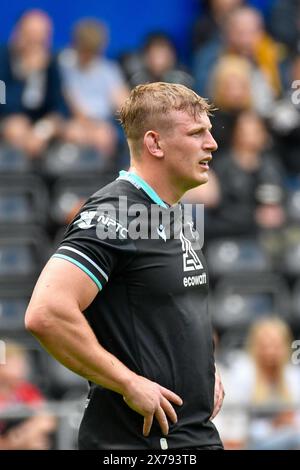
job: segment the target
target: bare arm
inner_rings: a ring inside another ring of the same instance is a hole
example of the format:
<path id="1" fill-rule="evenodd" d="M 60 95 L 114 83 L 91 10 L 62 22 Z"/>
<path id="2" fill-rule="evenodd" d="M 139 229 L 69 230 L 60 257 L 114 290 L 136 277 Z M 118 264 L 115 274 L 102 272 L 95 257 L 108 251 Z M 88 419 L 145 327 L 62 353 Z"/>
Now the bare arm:
<path id="1" fill-rule="evenodd" d="M 168 421 L 166 415 L 175 423 L 177 419 L 175 411 L 170 401 L 179 405 L 183 402 L 176 394 L 147 379 L 136 374 L 130 370 L 113 355 L 103 348 L 98 341 L 82 312 L 88 307 L 98 293 L 98 289 L 92 280 L 81 270 L 67 261 L 59 259 L 51 259 L 44 269 L 37 283 L 27 310 L 25 320 L 26 327 L 40 342 L 47 351 L 61 363 L 76 373 L 93 382 L 122 395 L 127 405 L 144 417 L 144 436 L 149 434 L 154 416 L 156 417 L 164 434 L 168 434 Z"/>

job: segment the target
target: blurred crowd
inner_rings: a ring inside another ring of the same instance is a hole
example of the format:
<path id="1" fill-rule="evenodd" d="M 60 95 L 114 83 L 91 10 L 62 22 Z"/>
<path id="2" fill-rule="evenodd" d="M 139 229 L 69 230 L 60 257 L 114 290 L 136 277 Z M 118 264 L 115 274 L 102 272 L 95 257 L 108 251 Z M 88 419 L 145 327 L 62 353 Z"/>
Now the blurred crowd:
<path id="1" fill-rule="evenodd" d="M 205 203 L 205 249 L 211 274 L 212 312 L 216 334 L 218 364 L 224 376 L 226 393 L 225 408 L 216 420 L 226 447 L 234 449 L 300 448 L 300 367 L 291 362 L 293 340 L 300 331 L 300 0 L 273 0 L 267 16 L 244 0 L 207 0 L 202 2 L 202 12 L 191 27 L 190 55 L 183 60 L 178 54 L 172 38 L 163 31 L 152 31 L 138 50 L 125 51 L 113 60 L 106 57 L 109 29 L 99 18 L 83 18 L 75 24 L 68 44 L 58 52 L 52 49 L 53 21 L 45 11 L 35 10 L 25 12 L 15 25 L 8 42 L 0 48 L 0 78 L 6 86 L 6 104 L 0 106 L 0 337 L 9 338 L 6 365 L 0 364 L 0 449 L 46 449 L 55 447 L 54 433 L 58 426 L 58 420 L 43 409 L 47 400 L 64 400 L 84 392 L 83 383 L 44 357 L 23 331 L 22 315 L 38 272 L 59 241 L 64 228 L 90 194 L 115 177 L 120 169 L 127 169 L 129 162 L 128 149 L 115 113 L 134 86 L 141 83 L 164 81 L 184 84 L 214 103 L 216 110 L 212 116 L 213 134 L 219 146 L 211 166 L 209 183 L 186 193 L 184 202 Z M 10 409 L 21 405 L 30 410 L 30 416 L 22 419 L 8 419 Z"/>

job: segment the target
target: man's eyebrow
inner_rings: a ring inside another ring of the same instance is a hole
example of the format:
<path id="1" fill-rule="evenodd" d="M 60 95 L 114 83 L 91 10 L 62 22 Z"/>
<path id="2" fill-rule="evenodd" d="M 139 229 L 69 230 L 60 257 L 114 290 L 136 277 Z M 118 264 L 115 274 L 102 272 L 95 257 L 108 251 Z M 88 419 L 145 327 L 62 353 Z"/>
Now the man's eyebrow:
<path id="1" fill-rule="evenodd" d="M 200 126 L 196 128 L 194 128 L 189 131 L 188 130 L 188 134 L 192 134 L 197 133 L 204 130 L 209 130 L 209 132 L 212 128 L 212 125 L 208 126 Z"/>

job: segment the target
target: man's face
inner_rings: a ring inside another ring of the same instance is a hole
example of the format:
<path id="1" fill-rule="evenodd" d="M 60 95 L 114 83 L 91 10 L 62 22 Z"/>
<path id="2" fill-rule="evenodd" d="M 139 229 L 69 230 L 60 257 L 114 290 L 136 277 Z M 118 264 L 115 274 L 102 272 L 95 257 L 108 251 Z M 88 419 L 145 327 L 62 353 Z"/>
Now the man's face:
<path id="1" fill-rule="evenodd" d="M 235 14 L 228 23 L 226 31 L 226 41 L 230 49 L 240 54 L 251 58 L 255 54 L 257 46 L 262 37 L 263 29 L 259 15 L 252 11 L 242 11 Z"/>
<path id="2" fill-rule="evenodd" d="M 148 50 L 145 57 L 146 63 L 149 69 L 154 75 L 158 77 L 167 71 L 172 69 L 175 65 L 176 59 L 174 52 L 171 46 L 167 43 L 161 43 L 153 44 Z"/>
<path id="3" fill-rule="evenodd" d="M 212 154 L 218 147 L 216 142 L 212 136 L 210 119 L 205 112 L 199 115 L 196 120 L 191 115 L 184 111 L 173 111 L 170 115 L 170 126 L 169 130 L 160 133 L 160 144 L 164 154 L 166 168 L 171 179 L 176 186 L 182 190 L 187 191 L 187 190 L 205 183 L 208 181 L 209 162 L 212 158 Z"/>
<path id="4" fill-rule="evenodd" d="M 264 326 L 257 334 L 255 340 L 254 349 L 254 353 L 256 360 L 263 368 L 276 367 L 282 365 L 285 361 L 288 353 L 287 348 L 286 342 L 280 330 L 273 326 Z"/>
<path id="5" fill-rule="evenodd" d="M 40 47 L 48 49 L 51 41 L 51 33 L 52 28 L 50 20 L 48 19 L 46 15 L 42 15 L 33 13 L 27 15 L 22 19 L 17 31 L 18 31 L 18 42 L 20 47 L 27 49 Z"/>

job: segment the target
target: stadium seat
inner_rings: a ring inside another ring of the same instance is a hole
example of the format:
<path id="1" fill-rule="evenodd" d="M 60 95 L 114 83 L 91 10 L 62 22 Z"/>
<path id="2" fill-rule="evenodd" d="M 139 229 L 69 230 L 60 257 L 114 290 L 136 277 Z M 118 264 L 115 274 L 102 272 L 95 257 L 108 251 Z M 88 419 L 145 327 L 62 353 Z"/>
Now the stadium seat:
<path id="1" fill-rule="evenodd" d="M 205 252 L 210 274 L 215 277 L 219 277 L 227 274 L 241 272 L 268 272 L 271 268 L 271 263 L 266 252 L 265 252 L 260 244 L 255 239 L 219 239 L 208 242 Z"/>
<path id="2" fill-rule="evenodd" d="M 223 277 L 217 284 L 213 294 L 211 311 L 214 324 L 219 329 L 226 330 L 233 328 L 237 329 L 243 327 L 248 327 L 255 320 L 263 316 L 275 314 L 287 319 L 290 314 L 290 295 L 288 287 L 285 280 L 281 277 L 275 274 L 240 274 Z"/>
<path id="3" fill-rule="evenodd" d="M 44 224 L 47 219 L 48 203 L 47 190 L 43 181 L 35 175 L 11 175 L 9 176 L 0 176 L 0 224 Z"/>
<path id="4" fill-rule="evenodd" d="M 98 176 L 88 177 L 76 176 L 78 177 L 67 177 L 59 179 L 53 188 L 52 197 L 52 207 L 51 214 L 54 221 L 59 224 L 66 224 L 68 220 L 72 215 L 74 211 L 76 212 L 85 201 L 95 192 L 113 180 L 116 176 L 109 172 Z"/>
<path id="5" fill-rule="evenodd" d="M 22 229 L 21 233 L 16 232 L 14 233 L 5 232 L 0 234 L 0 283 L 10 285 L 11 282 L 33 282 L 36 278 L 49 255 L 49 242 L 44 232 L 36 228 L 31 227 L 30 230 Z"/>
<path id="6" fill-rule="evenodd" d="M 11 333 L 20 334 L 24 334 L 24 316 L 30 298 L 31 292 L 30 286 L 26 287 L 21 285 L 12 284 L 7 286 L 0 285 L 0 328 L 2 335 Z"/>
<path id="7" fill-rule="evenodd" d="M 0 174 L 7 173 L 23 173 L 30 170 L 30 163 L 26 156 L 22 151 L 6 145 L 0 145 Z"/>
<path id="8" fill-rule="evenodd" d="M 98 173 L 102 171 L 107 167 L 107 159 L 103 158 L 97 150 L 91 147 L 82 147 L 69 143 L 58 143 L 50 148 L 46 153 L 43 163 L 45 172 L 49 175 L 59 176 L 65 174 Z"/>

